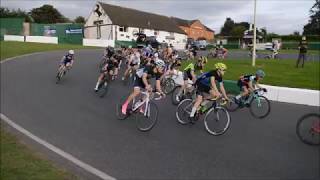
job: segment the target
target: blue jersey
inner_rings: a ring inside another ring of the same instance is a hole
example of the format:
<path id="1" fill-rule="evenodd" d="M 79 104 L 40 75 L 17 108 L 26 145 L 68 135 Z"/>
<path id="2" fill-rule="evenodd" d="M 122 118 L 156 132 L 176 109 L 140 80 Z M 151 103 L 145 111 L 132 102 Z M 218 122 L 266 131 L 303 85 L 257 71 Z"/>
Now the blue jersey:
<path id="1" fill-rule="evenodd" d="M 212 71 L 210 71 L 206 73 L 204 73 L 199 76 L 198 77 L 196 83 L 201 83 L 202 85 L 209 86 L 210 88 L 211 84 L 211 77 L 215 77 L 215 80 L 219 83 L 223 83 L 223 80 L 221 75 L 220 77 L 216 70 Z"/>

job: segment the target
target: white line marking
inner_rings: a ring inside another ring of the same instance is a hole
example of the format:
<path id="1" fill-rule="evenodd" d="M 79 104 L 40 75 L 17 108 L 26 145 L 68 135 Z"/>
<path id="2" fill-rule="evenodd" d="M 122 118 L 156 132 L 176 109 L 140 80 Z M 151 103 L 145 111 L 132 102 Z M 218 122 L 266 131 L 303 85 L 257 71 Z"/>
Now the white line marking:
<path id="1" fill-rule="evenodd" d="M 87 171 L 105 180 L 116 180 L 115 178 L 93 167 L 92 166 L 81 161 L 70 154 L 64 151 L 45 141 L 34 135 L 25 129 L 15 123 L 6 116 L 4 114 L 0 113 L 0 118 L 5 122 L 17 130 L 30 138 L 35 141 L 42 145 L 61 156 Z"/>

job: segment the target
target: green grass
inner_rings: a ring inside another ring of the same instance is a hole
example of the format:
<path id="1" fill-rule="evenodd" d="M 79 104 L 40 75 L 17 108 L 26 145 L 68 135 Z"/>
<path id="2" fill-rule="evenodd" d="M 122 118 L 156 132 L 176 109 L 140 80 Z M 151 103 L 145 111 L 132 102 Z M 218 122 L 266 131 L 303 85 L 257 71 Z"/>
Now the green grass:
<path id="1" fill-rule="evenodd" d="M 57 168 L 50 162 L 42 157 L 38 154 L 36 154 L 27 147 L 18 141 L 16 137 L 12 135 L 7 133 L 3 128 L 0 129 L 1 136 L 0 140 L 1 148 L 1 166 L 0 170 L 1 174 L 1 179 L 6 180 L 29 180 L 27 179 L 34 180 L 34 179 L 41 180 L 63 180 L 76 179 L 76 177 L 70 174 L 63 170 Z"/>
<path id="2" fill-rule="evenodd" d="M 1 48 L 0 55 L 0 60 L 6 59 L 7 58 L 31 53 L 45 51 L 60 50 L 79 49 L 97 49 L 97 47 L 86 47 L 81 45 L 63 44 L 52 44 L 36 43 L 24 42 L 4 41 L 0 41 L 0 50 Z"/>
<path id="3" fill-rule="evenodd" d="M 296 49 L 281 49 L 277 52 L 279 52 L 279 54 L 297 54 L 297 55 L 299 54 L 299 50 L 298 49 L 294 50 Z M 308 50 L 307 54 L 312 55 L 320 55 L 320 51 L 318 50 Z M 248 50 L 242 49 L 231 49 L 228 51 L 233 52 L 238 52 L 236 51 L 248 52 Z M 258 50 L 258 53 L 270 53 L 270 51 L 266 50 Z"/>
<path id="4" fill-rule="evenodd" d="M 270 85 L 287 87 L 300 88 L 312 89 L 316 90 L 320 90 L 320 80 L 319 76 L 320 62 L 318 61 L 307 61 L 304 68 L 295 68 L 296 60 L 266 60 L 258 59 L 256 62 L 256 67 L 252 67 L 251 60 L 229 60 L 231 59 L 223 60 L 209 59 L 207 64 L 205 66 L 204 72 L 208 71 L 213 68 L 215 63 L 222 62 L 226 64 L 228 68 L 226 73 L 224 79 L 233 80 L 238 80 L 239 76 L 246 74 L 254 74 L 257 69 L 262 69 L 266 72 L 266 76 L 261 83 Z M 184 68 L 190 61 L 183 63 Z"/>

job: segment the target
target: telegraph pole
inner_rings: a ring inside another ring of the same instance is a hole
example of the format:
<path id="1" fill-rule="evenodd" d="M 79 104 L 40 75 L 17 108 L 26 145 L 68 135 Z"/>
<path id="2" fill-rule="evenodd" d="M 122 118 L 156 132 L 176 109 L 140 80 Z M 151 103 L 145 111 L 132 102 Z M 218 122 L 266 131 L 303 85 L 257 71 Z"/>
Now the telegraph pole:
<path id="1" fill-rule="evenodd" d="M 253 43 L 253 47 L 252 60 L 252 64 L 253 68 L 255 66 L 256 56 L 256 0 L 254 0 L 254 32 Z"/>

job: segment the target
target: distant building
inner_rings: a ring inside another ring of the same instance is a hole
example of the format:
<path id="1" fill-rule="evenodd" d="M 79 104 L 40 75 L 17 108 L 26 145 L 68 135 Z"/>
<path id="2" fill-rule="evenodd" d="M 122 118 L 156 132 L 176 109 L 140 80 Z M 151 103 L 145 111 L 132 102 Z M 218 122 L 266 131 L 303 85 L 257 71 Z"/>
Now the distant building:
<path id="1" fill-rule="evenodd" d="M 214 38 L 214 31 L 209 28 L 200 22 L 200 20 L 186 20 L 174 17 L 171 18 L 177 23 L 177 24 L 188 36 L 188 38 L 192 38 L 194 40 L 202 39 L 209 40 L 213 40 Z"/>
<path id="2" fill-rule="evenodd" d="M 187 37 L 186 32 L 179 28 L 175 22 L 169 17 L 146 12 L 128 8 L 98 2 L 95 6 L 87 20 L 85 24 L 84 34 L 85 38 L 90 39 L 97 39 L 118 41 L 127 42 L 129 43 L 138 38 L 134 35 L 137 33 L 144 33 L 148 36 L 155 36 L 158 42 L 165 42 L 169 44 L 173 44 L 175 46 L 184 47 L 187 41 Z"/>

